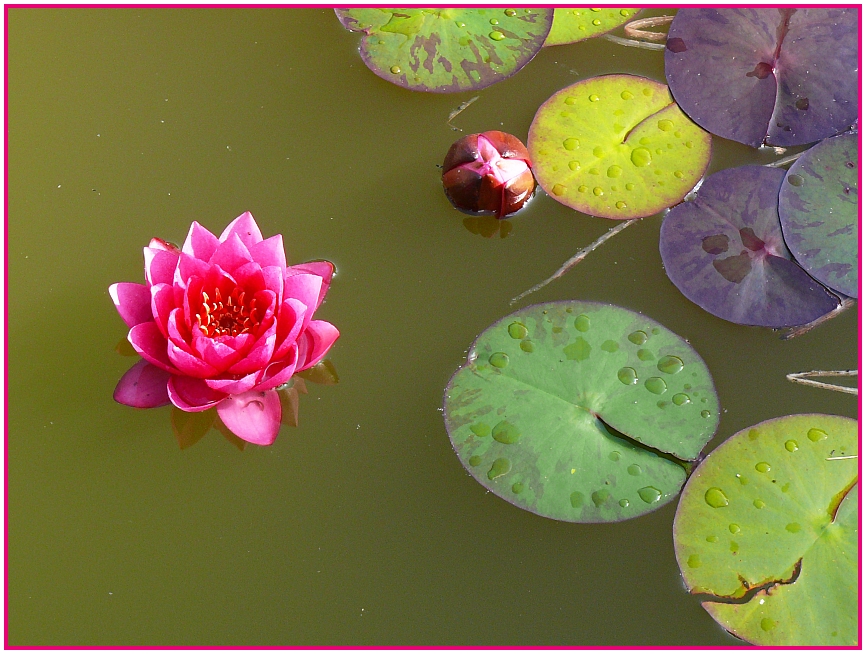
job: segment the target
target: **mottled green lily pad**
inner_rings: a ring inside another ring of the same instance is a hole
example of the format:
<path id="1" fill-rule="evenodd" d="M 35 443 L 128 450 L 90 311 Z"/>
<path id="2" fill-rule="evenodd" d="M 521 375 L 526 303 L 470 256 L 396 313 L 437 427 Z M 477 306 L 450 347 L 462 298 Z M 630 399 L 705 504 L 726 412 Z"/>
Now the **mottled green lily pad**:
<path id="1" fill-rule="evenodd" d="M 706 169 L 711 155 L 711 136 L 688 118 L 674 102 L 666 85 L 645 78 L 629 75 L 606 75 L 581 81 L 556 93 L 540 107 L 530 127 L 528 145 L 537 181 L 552 198 L 585 214 L 615 219 L 628 219 L 648 216 L 678 203 L 696 184 Z"/>
<path id="2" fill-rule="evenodd" d="M 545 42 L 544 46 L 552 46 L 572 43 L 603 34 L 612 30 L 627 22 L 640 12 L 640 8 L 558 8 L 554 9 L 553 24 Z"/>
<path id="3" fill-rule="evenodd" d="M 694 593 L 711 594 L 723 601 L 703 601 L 706 610 L 729 631 L 752 643 L 766 645 L 855 645 L 858 625 L 857 588 L 858 445 L 857 422 L 849 418 L 814 414 L 779 417 L 740 431 L 711 453 L 695 470 L 684 489 L 674 524 L 675 551 L 686 585 Z"/>
<path id="4" fill-rule="evenodd" d="M 785 241 L 796 260 L 816 279 L 832 289 L 854 298 L 858 296 L 858 135 L 847 134 L 826 139 L 805 152 L 792 166 L 786 176 L 779 195 L 779 213 Z"/>
<path id="5" fill-rule="evenodd" d="M 462 463 L 480 483 L 507 501 L 539 515 L 573 522 L 608 522 L 628 519 L 651 511 L 673 499 L 685 482 L 687 462 L 694 460 L 716 429 L 720 410 L 709 371 L 699 356 L 682 338 L 645 316 L 615 306 L 591 302 L 567 301 L 530 306 L 503 318 L 484 331 L 470 349 L 467 363 L 454 374 L 445 393 L 445 422 L 451 441 Z"/>
<path id="6" fill-rule="evenodd" d="M 455 92 L 480 89 L 510 76 L 527 64 L 542 47 L 552 24 L 554 10 L 541 8 L 471 8 L 467 9 L 447 8 L 354 8 L 334 10 L 346 29 L 365 33 L 359 48 L 363 61 L 377 75 L 391 82 L 412 90 L 436 92 Z"/>

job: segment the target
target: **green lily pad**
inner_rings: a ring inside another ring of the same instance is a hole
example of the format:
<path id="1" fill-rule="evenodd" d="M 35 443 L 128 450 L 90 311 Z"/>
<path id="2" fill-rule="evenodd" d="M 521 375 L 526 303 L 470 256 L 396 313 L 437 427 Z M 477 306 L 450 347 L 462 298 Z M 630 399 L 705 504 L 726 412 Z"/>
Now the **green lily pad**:
<path id="1" fill-rule="evenodd" d="M 445 393 L 445 422 L 451 441 L 463 465 L 480 483 L 507 501 L 539 515 L 573 522 L 613 522 L 650 512 L 674 498 L 685 482 L 687 461 L 694 460 L 715 431 L 720 416 L 717 398 L 708 368 L 686 341 L 645 316 L 615 306 L 591 302 L 567 301 L 530 306 L 507 316 L 483 331 L 470 349 L 467 363 L 452 376 Z"/>
<path id="2" fill-rule="evenodd" d="M 701 178 L 709 163 L 711 151 L 711 135 L 696 125 L 679 109 L 666 86 L 646 78 L 629 75 L 605 75 L 584 80 L 555 93 L 539 108 L 530 127 L 528 145 L 537 181 L 552 198 L 585 214 L 615 219 L 628 219 L 648 216 L 679 203 Z"/>
<path id="3" fill-rule="evenodd" d="M 857 596 L 858 437 L 856 420 L 834 416 L 811 414 L 775 418 L 739 432 L 713 451 L 695 470 L 684 489 L 674 523 L 674 540 L 677 559 L 687 586 L 693 593 L 711 594 L 721 601 L 705 600 L 702 606 L 729 631 L 752 643 L 766 645 L 854 645 L 857 640 L 858 615 Z"/>
<path id="4" fill-rule="evenodd" d="M 858 135 L 846 134 L 826 139 L 808 150 L 792 166 L 786 176 L 779 195 L 779 213 L 785 241 L 797 261 L 815 278 L 832 289 L 854 298 L 858 296 Z"/>
<path id="5" fill-rule="evenodd" d="M 627 22 L 640 12 L 641 8 L 582 8 L 554 8 L 553 24 L 544 45 L 551 46 L 567 44 L 576 42 L 606 33 Z"/>
<path id="6" fill-rule="evenodd" d="M 484 8 L 459 9 L 455 8 L 352 8 L 334 10 L 346 29 L 365 33 L 359 48 L 363 61 L 375 74 L 391 82 L 412 90 L 436 92 L 455 92 L 481 89 L 514 74 L 531 60 L 544 44 L 553 20 L 553 9 L 523 8 L 518 9 Z"/>

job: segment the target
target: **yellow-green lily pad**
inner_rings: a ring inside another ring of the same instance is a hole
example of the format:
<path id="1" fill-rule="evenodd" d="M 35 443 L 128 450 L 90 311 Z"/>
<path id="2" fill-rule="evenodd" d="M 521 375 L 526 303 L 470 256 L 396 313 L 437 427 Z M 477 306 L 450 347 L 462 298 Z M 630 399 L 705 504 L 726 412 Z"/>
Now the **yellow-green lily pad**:
<path id="1" fill-rule="evenodd" d="M 683 491 L 674 523 L 674 550 L 687 587 L 704 598 L 703 607 L 730 632 L 754 644 L 796 646 L 819 645 L 856 645 L 858 634 L 858 421 L 838 416 L 811 414 L 787 416 L 764 422 L 738 432 L 706 457 L 693 473 Z"/>
<path id="2" fill-rule="evenodd" d="M 545 47 L 573 43 L 606 33 L 627 22 L 640 12 L 641 8 L 604 8 L 565 7 L 554 9 L 553 24 L 544 44 Z"/>
<path id="3" fill-rule="evenodd" d="M 648 216 L 679 203 L 701 178 L 710 162 L 711 135 L 691 121 L 679 108 L 665 85 L 643 77 L 628 75 L 605 75 L 584 80 L 555 93 L 538 109 L 529 131 L 528 147 L 537 181 L 552 198 L 585 214 L 615 219 L 630 219 Z"/>

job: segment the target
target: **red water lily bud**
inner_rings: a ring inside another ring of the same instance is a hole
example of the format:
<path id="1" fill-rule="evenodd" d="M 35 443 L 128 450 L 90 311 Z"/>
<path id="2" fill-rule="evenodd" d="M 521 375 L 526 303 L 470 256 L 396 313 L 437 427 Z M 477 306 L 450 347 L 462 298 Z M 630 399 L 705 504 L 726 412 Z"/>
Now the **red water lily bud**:
<path id="1" fill-rule="evenodd" d="M 462 137 L 451 146 L 444 161 L 442 181 L 447 197 L 456 208 L 469 213 L 495 213 L 498 219 L 518 211 L 530 199 L 535 188 L 535 182 L 527 149 L 521 141 L 514 136 L 500 131 L 489 131 Z"/>

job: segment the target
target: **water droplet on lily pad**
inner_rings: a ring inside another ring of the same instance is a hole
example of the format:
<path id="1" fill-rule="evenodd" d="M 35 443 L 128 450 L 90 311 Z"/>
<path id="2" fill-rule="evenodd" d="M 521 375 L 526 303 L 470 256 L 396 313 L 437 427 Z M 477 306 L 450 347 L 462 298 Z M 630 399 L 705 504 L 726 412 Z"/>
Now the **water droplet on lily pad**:
<path id="1" fill-rule="evenodd" d="M 770 631 L 776 628 L 777 622 L 769 618 L 763 618 L 760 623 L 761 629 L 765 631 Z"/>
<path id="2" fill-rule="evenodd" d="M 496 352 L 490 355 L 489 360 L 490 365 L 500 369 L 507 367 L 509 363 L 509 359 L 508 355 L 502 352 Z"/>
<path id="3" fill-rule="evenodd" d="M 666 392 L 667 386 L 664 380 L 658 377 L 651 377 L 645 381 L 644 385 L 647 390 L 657 395 L 660 395 Z"/>
<path id="4" fill-rule="evenodd" d="M 638 495 L 645 503 L 650 504 L 658 501 L 661 497 L 661 491 L 656 488 L 651 486 L 647 486 L 642 488 L 638 490 Z"/>
<path id="5" fill-rule="evenodd" d="M 498 422 L 493 428 L 491 433 L 494 439 L 499 442 L 505 444 L 512 444 L 517 442 L 522 435 L 515 425 L 506 420 Z"/>
<path id="6" fill-rule="evenodd" d="M 570 503 L 573 508 L 577 508 L 581 507 L 584 503 L 584 497 L 582 493 L 577 491 L 571 493 L 570 498 Z"/>
<path id="7" fill-rule="evenodd" d="M 801 526 L 798 522 L 793 522 L 786 525 L 786 530 L 792 533 L 796 533 L 800 531 L 801 530 Z"/>
<path id="8" fill-rule="evenodd" d="M 620 382 L 626 385 L 635 385 L 638 381 L 638 377 L 636 372 L 634 368 L 628 367 L 623 367 L 618 371 L 617 376 Z"/>
<path id="9" fill-rule="evenodd" d="M 492 480 L 508 473 L 511 469 L 511 462 L 505 458 L 497 458 L 493 463 L 487 474 L 487 479 Z"/>
<path id="10" fill-rule="evenodd" d="M 512 492 L 515 494 L 520 494 L 524 489 L 524 484 L 520 482 L 515 482 L 512 486 Z"/>
<path id="11" fill-rule="evenodd" d="M 820 429 L 813 428 L 808 431 L 807 435 L 810 441 L 814 442 L 818 442 L 827 438 L 828 436 L 826 432 Z"/>
<path id="12" fill-rule="evenodd" d="M 693 554 L 688 557 L 687 564 L 690 568 L 697 568 L 701 566 L 702 562 L 699 555 Z"/>
<path id="13" fill-rule="evenodd" d="M 687 394 L 683 393 L 677 393 L 672 397 L 672 401 L 675 405 L 680 406 L 690 403 L 690 398 Z"/>
<path id="14" fill-rule="evenodd" d="M 728 506 L 729 502 L 728 498 L 720 488 L 712 487 L 705 492 L 705 500 L 708 505 L 714 508 L 719 508 Z"/>
<path id="15" fill-rule="evenodd" d="M 575 318 L 574 325 L 577 330 L 583 332 L 589 331 L 590 327 L 590 318 L 584 314 L 582 314 Z"/>
<path id="16" fill-rule="evenodd" d="M 535 348 L 533 342 L 529 340 L 523 340 L 520 344 L 520 348 L 525 352 L 529 353 L 533 352 Z"/>
<path id="17" fill-rule="evenodd" d="M 508 332 L 510 336 L 514 339 L 520 340 L 524 338 L 528 335 L 528 330 L 524 324 L 515 321 L 508 325 Z"/>
<path id="18" fill-rule="evenodd" d="M 763 473 L 770 472 L 771 468 L 770 464 L 766 462 L 760 462 L 755 465 L 755 470 L 759 472 Z"/>
<path id="19" fill-rule="evenodd" d="M 640 465 L 636 464 L 630 464 L 627 469 L 628 474 L 632 476 L 639 476 L 642 471 Z"/>
<path id="20" fill-rule="evenodd" d="M 594 504 L 598 507 L 602 505 L 610 496 L 610 492 L 606 489 L 601 489 L 596 491 L 591 494 L 591 498 Z"/>
<path id="21" fill-rule="evenodd" d="M 471 466 L 478 466 L 482 461 L 482 457 L 477 455 L 472 455 L 474 456 L 470 457 L 469 462 Z"/>
<path id="22" fill-rule="evenodd" d="M 628 335 L 628 340 L 633 343 L 637 345 L 642 345 L 646 342 L 648 338 L 646 333 L 642 330 L 638 330 L 633 332 Z"/>
<path id="23" fill-rule="evenodd" d="M 637 355 L 640 360 L 646 362 L 655 360 L 655 356 L 649 349 L 642 348 L 637 351 Z"/>
<path id="24" fill-rule="evenodd" d="M 490 435 L 491 431 L 491 427 L 487 424 L 483 422 L 481 422 L 470 425 L 470 429 L 476 436 L 483 437 Z"/>
<path id="25" fill-rule="evenodd" d="M 642 147 L 633 149 L 630 158 L 631 162 L 638 167 L 646 167 L 652 163 L 652 154 L 648 149 Z"/>
<path id="26" fill-rule="evenodd" d="M 784 445 L 786 450 L 793 453 L 799 449 L 799 446 L 796 440 L 787 440 Z"/>

